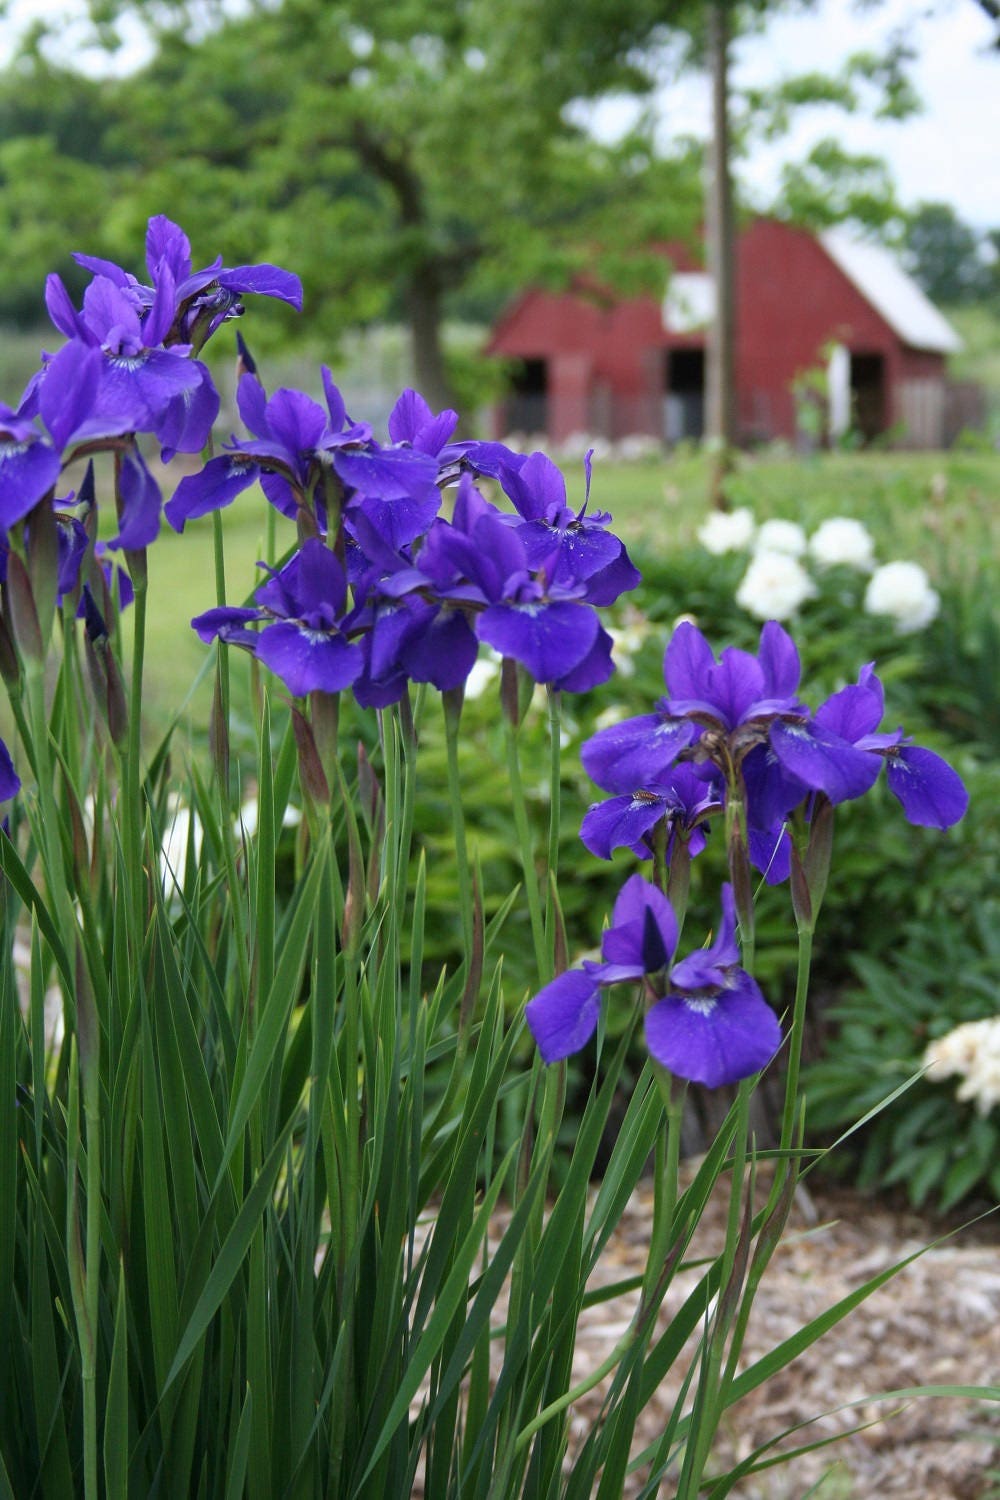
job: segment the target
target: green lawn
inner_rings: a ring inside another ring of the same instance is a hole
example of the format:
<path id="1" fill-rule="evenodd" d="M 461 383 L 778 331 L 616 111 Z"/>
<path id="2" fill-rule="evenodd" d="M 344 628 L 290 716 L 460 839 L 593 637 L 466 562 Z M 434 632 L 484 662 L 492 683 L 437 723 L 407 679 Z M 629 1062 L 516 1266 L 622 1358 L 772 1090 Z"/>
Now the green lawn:
<path id="1" fill-rule="evenodd" d="M 880 557 L 905 556 L 921 562 L 933 576 L 947 554 L 958 552 L 983 561 L 1000 556 L 1000 454 L 956 450 L 945 454 L 824 454 L 808 460 L 778 455 L 742 456 L 729 484 L 733 505 L 749 505 L 760 519 L 777 516 L 796 519 L 811 527 L 826 516 L 841 514 L 864 520 L 875 536 Z M 151 703 L 158 716 L 167 716 L 181 704 L 208 651 L 189 628 L 190 617 L 215 603 L 212 521 L 207 518 L 190 524 L 182 537 L 165 528 L 149 553 L 150 602 L 147 650 Z M 691 543 L 705 513 L 706 467 L 702 455 L 683 454 L 664 463 L 595 466 L 591 504 L 612 513 L 616 529 L 638 553 L 648 549 L 658 553 Z M 263 554 L 267 504 L 256 489 L 222 513 L 226 551 L 229 602 L 243 602 L 260 576 L 254 565 Z M 583 491 L 582 468 L 566 466 L 570 503 L 579 505 Z M 203 722 L 210 690 L 204 683 L 189 713 L 194 723 Z M 279 551 L 293 541 L 292 527 L 279 516 Z"/>
<path id="2" fill-rule="evenodd" d="M 827 515 L 844 514 L 864 520 L 875 536 L 879 556 L 915 558 L 934 576 L 945 566 L 990 564 L 1000 558 L 1000 454 L 972 449 L 930 454 L 883 452 L 820 455 L 805 459 L 778 452 L 741 456 L 728 484 L 732 505 L 750 505 L 759 519 L 780 515 L 811 526 Z M 181 537 L 165 526 L 149 553 L 150 595 L 147 642 L 146 702 L 151 727 L 159 732 L 183 705 L 182 723 L 196 740 L 203 739 L 211 697 L 212 672 L 208 671 L 192 696 L 192 684 L 213 653 L 190 630 L 190 618 L 216 603 L 212 519 L 192 522 Z M 640 559 L 647 550 L 659 555 L 691 543 L 706 512 L 706 459 L 700 454 L 682 451 L 663 463 L 595 464 L 591 505 L 612 512 L 614 525 Z M 243 603 L 261 576 L 254 563 L 264 555 L 268 507 L 261 492 L 254 489 L 222 513 L 229 603 Z M 582 464 L 566 465 L 569 502 L 577 507 L 583 500 Z M 280 516 L 276 518 L 277 555 L 294 543 L 293 527 Z M 238 685 L 246 679 L 243 653 L 233 653 L 237 703 L 249 701 Z"/>

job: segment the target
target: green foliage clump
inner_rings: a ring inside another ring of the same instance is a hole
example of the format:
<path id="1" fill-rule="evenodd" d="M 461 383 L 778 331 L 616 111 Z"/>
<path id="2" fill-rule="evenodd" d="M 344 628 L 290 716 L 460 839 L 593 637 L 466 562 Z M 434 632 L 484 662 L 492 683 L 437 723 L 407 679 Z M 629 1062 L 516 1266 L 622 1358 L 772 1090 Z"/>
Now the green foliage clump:
<path id="1" fill-rule="evenodd" d="M 992 767 L 967 777 L 973 800 L 972 822 L 961 847 L 942 845 L 942 857 L 920 861 L 918 914 L 905 926 L 900 939 L 878 951 L 863 951 L 852 955 L 853 982 L 825 1008 L 823 1020 L 828 1034 L 822 1056 L 807 1070 L 805 1082 L 812 1126 L 823 1132 L 845 1129 L 899 1090 L 903 1090 L 855 1136 L 853 1164 L 858 1184 L 866 1189 L 900 1184 L 917 1207 L 929 1201 L 946 1210 L 968 1195 L 1000 1196 L 1000 1110 L 981 1112 L 975 1103 L 956 1099 L 957 1080 L 923 1072 L 926 1047 L 962 1023 L 994 1017 L 1000 985 L 1000 902 L 982 895 L 983 886 L 995 888 L 1000 855 L 1000 822 L 996 812 L 1000 777 Z"/>

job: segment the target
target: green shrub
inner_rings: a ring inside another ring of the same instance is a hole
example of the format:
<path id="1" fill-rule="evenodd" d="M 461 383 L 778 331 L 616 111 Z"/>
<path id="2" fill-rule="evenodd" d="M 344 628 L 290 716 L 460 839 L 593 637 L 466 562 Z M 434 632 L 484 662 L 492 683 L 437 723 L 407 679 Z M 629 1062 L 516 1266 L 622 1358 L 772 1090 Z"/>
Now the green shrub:
<path id="1" fill-rule="evenodd" d="M 825 1007 L 823 1018 L 827 1039 L 822 1056 L 805 1071 L 810 1126 L 824 1135 L 846 1128 L 923 1070 L 926 1046 L 963 1023 L 997 1015 L 1000 988 L 1000 899 L 982 893 L 996 890 L 1000 853 L 1000 771 L 993 767 L 967 775 L 973 804 L 962 841 L 942 841 L 940 856 L 914 862 L 915 912 L 899 940 L 852 954 L 853 981 Z M 922 1074 L 854 1137 L 853 1163 L 859 1185 L 866 1188 L 901 1184 L 915 1206 L 929 1201 L 944 1210 L 972 1193 L 1000 1196 L 1000 1111 L 981 1114 L 974 1103 L 956 1100 L 956 1079 Z"/>

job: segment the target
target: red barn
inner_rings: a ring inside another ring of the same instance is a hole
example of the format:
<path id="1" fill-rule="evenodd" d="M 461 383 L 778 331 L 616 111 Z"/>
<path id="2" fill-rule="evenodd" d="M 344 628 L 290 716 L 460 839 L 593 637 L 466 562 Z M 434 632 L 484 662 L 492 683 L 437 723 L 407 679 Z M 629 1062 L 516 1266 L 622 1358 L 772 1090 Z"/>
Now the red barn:
<path id="1" fill-rule="evenodd" d="M 920 447 L 941 446 L 947 438 L 945 356 L 962 346 L 951 326 L 885 250 L 830 232 L 817 236 L 778 221 L 762 219 L 752 222 L 740 233 L 737 250 L 737 404 L 740 442 L 793 439 L 802 431 L 802 377 L 817 374 L 827 429 L 835 435 L 853 426 L 866 440 L 892 429 L 901 442 Z M 638 433 L 670 442 L 703 434 L 706 330 L 714 301 L 711 281 L 686 252 L 671 247 L 666 253 L 673 270 L 663 304 L 650 297 L 619 299 L 598 289 L 580 288 L 561 294 L 535 289 L 524 292 L 496 323 L 487 352 L 513 361 L 512 390 L 494 415 L 498 433 L 542 433 L 556 445 L 582 433 L 615 441 Z"/>

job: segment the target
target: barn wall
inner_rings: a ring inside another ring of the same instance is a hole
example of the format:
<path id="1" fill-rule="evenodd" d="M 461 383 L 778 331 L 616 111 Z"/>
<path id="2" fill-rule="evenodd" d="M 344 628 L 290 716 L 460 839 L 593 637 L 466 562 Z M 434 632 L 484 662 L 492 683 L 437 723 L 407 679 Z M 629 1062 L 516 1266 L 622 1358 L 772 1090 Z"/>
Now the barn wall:
<path id="1" fill-rule="evenodd" d="M 829 344 L 842 342 L 854 356 L 880 355 L 884 371 L 884 426 L 906 426 L 910 443 L 926 447 L 940 443 L 944 432 L 944 357 L 908 349 L 811 234 L 774 220 L 755 220 L 740 234 L 737 261 L 738 344 L 736 354 L 737 403 L 741 442 L 796 437 L 796 414 L 792 385 L 797 376 L 826 363 Z M 634 432 L 663 436 L 666 350 L 704 346 L 702 333 L 679 335 L 663 329 L 660 302 L 650 297 L 615 300 L 596 294 L 528 292 L 497 325 L 488 350 L 500 357 L 548 360 L 548 437 L 557 443 L 582 432 L 618 439 Z M 495 410 L 495 435 L 506 431 L 503 406 Z"/>
<path id="2" fill-rule="evenodd" d="M 889 391 L 895 384 L 898 338 L 809 233 L 775 221 L 761 220 L 750 225 L 741 236 L 738 251 L 737 291 L 739 324 L 736 374 L 744 441 L 766 436 L 794 438 L 796 431 L 795 404 L 791 386 L 797 376 L 826 363 L 826 347 L 833 342 L 843 343 L 853 354 L 879 354 L 885 361 Z"/>

